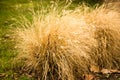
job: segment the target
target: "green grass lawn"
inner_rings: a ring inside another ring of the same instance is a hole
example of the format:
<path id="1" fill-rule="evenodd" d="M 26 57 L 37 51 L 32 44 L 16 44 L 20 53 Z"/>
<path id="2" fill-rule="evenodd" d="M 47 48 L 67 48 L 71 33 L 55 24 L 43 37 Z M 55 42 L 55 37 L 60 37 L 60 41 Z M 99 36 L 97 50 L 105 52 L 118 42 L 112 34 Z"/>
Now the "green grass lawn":
<path id="1" fill-rule="evenodd" d="M 14 0 L 0 0 L 0 80 L 14 80 L 15 78 L 19 78 L 19 80 L 29 80 L 29 78 L 25 77 L 26 76 L 16 74 L 13 70 L 13 65 L 12 63 L 14 58 L 17 53 L 14 48 L 15 47 L 14 44 L 15 44 L 14 39 L 11 34 L 12 33 L 12 29 L 15 29 L 13 28 L 18 26 L 14 25 L 14 21 L 13 18 L 16 18 L 21 14 L 27 15 L 27 13 L 26 13 L 29 7 L 30 9 L 32 6 L 32 4 L 27 0 L 18 0 L 20 1 Z"/>

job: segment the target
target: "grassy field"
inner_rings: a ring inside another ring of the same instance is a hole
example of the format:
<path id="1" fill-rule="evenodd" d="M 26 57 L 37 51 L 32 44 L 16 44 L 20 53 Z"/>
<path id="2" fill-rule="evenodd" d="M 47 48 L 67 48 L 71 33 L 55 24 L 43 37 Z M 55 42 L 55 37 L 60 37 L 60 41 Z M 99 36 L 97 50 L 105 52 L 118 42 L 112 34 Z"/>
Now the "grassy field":
<path id="1" fill-rule="evenodd" d="M 14 36 L 13 37 L 14 30 L 18 27 L 20 26 L 18 25 L 16 25 L 16 20 L 15 20 L 16 18 L 19 22 L 19 18 L 22 14 L 23 15 L 28 19 L 31 20 L 31 18 L 32 18 L 30 13 L 29 13 L 33 8 L 36 11 L 40 9 L 41 7 L 42 9 L 42 6 L 48 7 L 52 2 L 49 0 L 42 0 L 44 1 L 34 0 L 31 1 L 27 0 L 0 0 L 0 80 L 37 80 L 32 78 L 31 77 L 33 76 L 26 74 L 22 74 L 22 72 L 20 70 L 19 65 L 21 64 L 18 64 L 18 69 L 17 67 L 16 69 L 17 65 L 16 65 L 13 64 L 14 59 L 18 53 L 16 50 L 16 47 L 18 47 L 14 45 L 16 45 L 15 39 L 16 40 Z M 95 8 L 95 7 L 99 1 L 95 0 L 94 2 L 91 0 L 80 0 L 86 2 L 87 2 L 87 4 L 91 9 Z M 77 5 L 78 7 L 79 1 L 75 0 L 74 0 L 73 3 L 67 8 L 73 10 Z M 60 1 L 62 2 L 58 4 L 61 6 L 65 5 L 66 4 L 62 4 L 66 2 L 64 2 Z M 100 4 L 102 3 L 101 1 Z"/>
<path id="2" fill-rule="evenodd" d="M 25 77 L 26 76 L 16 74 L 13 70 L 13 58 L 16 56 L 17 52 L 15 50 L 15 45 L 14 38 L 10 35 L 12 34 L 12 30 L 18 26 L 14 25 L 14 21 L 15 23 L 14 19 L 18 17 L 18 16 L 22 14 L 27 15 L 28 13 L 26 12 L 30 9 L 29 8 L 33 7 L 33 3 L 29 2 L 31 1 L 25 0 L 18 0 L 20 1 L 14 0 L 0 0 L 0 79 L 3 80 L 17 80 L 15 79 L 19 78 L 19 80 L 29 80 L 29 78 Z"/>

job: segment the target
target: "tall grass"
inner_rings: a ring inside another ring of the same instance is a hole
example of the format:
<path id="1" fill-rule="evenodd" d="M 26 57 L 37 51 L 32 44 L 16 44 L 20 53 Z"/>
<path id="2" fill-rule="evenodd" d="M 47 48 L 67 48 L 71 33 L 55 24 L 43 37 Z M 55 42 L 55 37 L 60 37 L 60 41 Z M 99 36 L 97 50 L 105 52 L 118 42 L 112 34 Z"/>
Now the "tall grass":
<path id="1" fill-rule="evenodd" d="M 37 77 L 40 80 L 72 80 L 83 79 L 83 74 L 87 74 L 87 73 L 91 72 L 90 69 L 92 66 L 96 66 L 102 69 L 103 68 L 110 68 L 108 69 L 116 68 L 120 68 L 120 58 L 119 60 L 120 55 L 119 51 L 120 47 L 120 42 L 119 44 L 120 38 L 119 39 L 120 31 L 119 26 L 120 21 L 120 17 L 119 13 L 115 10 L 111 10 L 111 8 L 103 7 L 97 8 L 94 10 L 92 10 L 88 7 L 84 5 L 79 7 L 74 10 L 66 10 L 64 7 L 60 12 L 59 9 L 54 6 L 49 9 L 44 9 L 37 12 L 33 12 L 32 17 L 32 21 L 29 20 L 23 16 L 19 25 L 20 27 L 15 30 L 16 39 L 18 51 L 19 53 L 16 59 L 22 62 L 23 62 L 22 71 L 27 73 L 30 74 L 34 73 L 33 77 Z"/>
<path id="2" fill-rule="evenodd" d="M 96 38 L 97 43 L 97 47 L 94 47 L 93 50 L 90 55 L 91 55 L 91 59 L 93 63 L 93 64 L 97 65 L 100 69 L 104 68 L 111 69 L 119 69 L 120 67 L 120 57 L 119 59 L 120 55 L 120 41 L 119 43 L 120 39 L 119 37 L 120 35 L 120 28 L 119 30 L 120 24 L 119 26 L 120 22 L 120 14 L 119 10 L 116 9 L 119 7 L 115 7 L 114 8 L 114 4 L 112 4 L 113 6 L 109 7 L 110 5 L 98 8 L 93 11 L 89 13 L 85 16 L 86 18 L 86 20 L 90 26 L 91 26 L 95 27 L 94 38 L 95 40 Z"/>

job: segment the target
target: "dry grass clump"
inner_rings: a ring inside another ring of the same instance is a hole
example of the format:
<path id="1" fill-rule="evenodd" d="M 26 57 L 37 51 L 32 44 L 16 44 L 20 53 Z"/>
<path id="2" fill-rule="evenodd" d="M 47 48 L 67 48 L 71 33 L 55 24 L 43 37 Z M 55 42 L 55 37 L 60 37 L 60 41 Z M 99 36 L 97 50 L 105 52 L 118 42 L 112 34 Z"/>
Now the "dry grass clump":
<path id="1" fill-rule="evenodd" d="M 119 7 L 114 7 L 114 4 L 113 7 L 109 7 L 109 5 L 107 6 L 101 7 L 85 15 L 87 23 L 88 24 L 91 26 L 95 27 L 94 39 L 95 38 L 97 42 L 97 47 L 94 47 L 93 50 L 90 55 L 91 55 L 91 62 L 93 62 L 93 64 L 97 66 L 101 69 L 105 68 L 108 69 L 120 69 L 120 36 L 119 38 L 120 34 L 120 14 L 119 10 L 117 11 L 115 10 Z"/>
<path id="2" fill-rule="evenodd" d="M 53 10 L 50 11 L 50 12 L 43 16 L 42 14 L 37 15 L 37 17 L 34 13 L 32 22 L 28 21 L 27 19 L 23 18 L 23 23 L 19 26 L 23 26 L 15 31 L 17 36 L 16 38 L 17 40 L 17 45 L 19 53 L 17 57 L 17 59 L 23 62 L 24 64 L 22 68 L 24 70 L 29 74 L 35 73 L 34 78 L 35 76 L 37 77 L 41 80 L 76 80 L 82 78 L 83 74 L 89 73 L 90 66 L 96 66 L 102 68 L 120 68 L 120 64 L 119 66 L 120 60 L 120 50 L 120 37 L 119 39 L 120 33 L 119 25 L 120 21 L 120 16 L 118 12 L 113 10 L 103 8 L 98 8 L 92 11 L 87 7 L 85 6 L 81 8 L 77 8 L 77 9 L 73 11 L 63 9 L 61 13 L 59 14 Z"/>
<path id="3" fill-rule="evenodd" d="M 73 15 L 69 15 L 70 13 L 65 14 L 64 13 L 62 17 L 59 17 L 59 14 L 53 13 L 51 12 L 45 16 L 41 19 L 41 15 L 35 16 L 35 14 L 32 22 L 33 23 L 31 23 L 25 19 L 22 19 L 24 23 L 21 24 L 22 28 L 20 28 L 16 30 L 17 38 L 17 45 L 19 50 L 18 59 L 25 63 L 24 64 L 23 69 L 26 70 L 27 73 L 32 74 L 30 73 L 35 73 L 35 76 L 39 77 L 40 80 L 48 80 L 46 79 L 53 80 L 74 80 L 81 77 L 83 73 L 88 72 L 88 66 L 89 60 L 88 62 L 89 55 L 87 54 L 91 52 L 92 45 L 93 47 L 94 45 L 94 40 L 91 33 L 92 28 L 88 28 L 88 27 L 85 22 L 82 18 L 78 18 Z"/>

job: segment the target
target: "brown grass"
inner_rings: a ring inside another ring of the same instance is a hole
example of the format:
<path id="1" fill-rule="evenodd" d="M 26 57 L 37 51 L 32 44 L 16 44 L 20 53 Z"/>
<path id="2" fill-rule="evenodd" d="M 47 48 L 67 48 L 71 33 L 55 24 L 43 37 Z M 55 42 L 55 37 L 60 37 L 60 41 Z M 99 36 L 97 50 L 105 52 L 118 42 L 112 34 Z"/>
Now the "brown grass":
<path id="1" fill-rule="evenodd" d="M 33 19 L 31 24 L 28 20 L 24 18 L 22 19 L 24 23 L 23 23 L 19 26 L 23 26 L 23 28 L 20 28 L 15 31 L 17 36 L 16 39 L 19 53 L 17 57 L 17 60 L 23 61 L 24 65 L 22 67 L 23 71 L 26 70 L 26 72 L 30 74 L 35 73 L 34 77 L 36 76 L 41 80 L 76 80 L 82 78 L 83 74 L 89 73 L 90 71 L 90 67 L 95 66 L 101 68 L 120 68 L 120 64 L 119 66 L 120 60 L 120 50 L 120 37 L 119 39 L 120 33 L 119 25 L 120 21 L 120 17 L 119 12 L 110 9 L 105 7 L 96 8 L 95 10 L 91 10 L 87 7 L 86 6 L 82 6 L 72 11 L 66 10 L 62 10 L 61 15 L 62 13 L 62 16 L 53 10 L 43 17 L 41 14 L 37 15 L 33 15 Z"/>
<path id="2" fill-rule="evenodd" d="M 86 20 L 90 26 L 96 27 L 95 28 L 94 38 L 96 39 L 97 43 L 97 47 L 95 48 L 93 48 L 93 53 L 91 55 L 92 60 L 91 62 L 97 63 L 97 65 L 101 68 L 114 69 L 112 68 L 119 69 L 120 67 L 120 57 L 119 59 L 120 55 L 120 41 L 119 43 L 120 39 L 119 37 L 120 35 L 120 28 L 119 30 L 120 24 L 119 26 L 120 22 L 120 15 L 119 11 L 116 11 L 116 8 L 111 7 L 107 8 L 108 7 L 104 7 L 100 8 L 91 12 L 92 13 L 88 13 L 86 17 Z"/>

